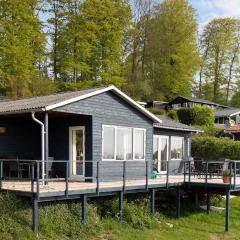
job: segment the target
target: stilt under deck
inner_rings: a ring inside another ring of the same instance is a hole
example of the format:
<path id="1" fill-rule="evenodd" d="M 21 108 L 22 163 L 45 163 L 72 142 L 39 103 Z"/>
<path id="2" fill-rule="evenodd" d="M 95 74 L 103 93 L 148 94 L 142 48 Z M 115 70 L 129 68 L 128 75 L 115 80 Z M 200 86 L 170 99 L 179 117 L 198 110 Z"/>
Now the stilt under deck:
<path id="1" fill-rule="evenodd" d="M 34 232 L 38 230 L 38 211 L 39 203 L 47 201 L 51 201 L 67 199 L 75 199 L 80 198 L 82 202 L 82 220 L 85 225 L 87 218 L 87 204 L 88 198 L 107 195 L 117 195 L 119 200 L 119 216 L 121 221 L 123 214 L 123 202 L 124 194 L 142 192 L 151 192 L 150 205 L 151 214 L 155 212 L 155 195 L 157 191 L 175 189 L 176 193 L 176 217 L 180 218 L 181 213 L 180 209 L 181 203 L 181 190 L 186 190 L 205 191 L 207 194 L 207 213 L 210 214 L 210 203 L 211 193 L 217 190 L 219 192 L 226 194 L 226 205 L 225 232 L 229 231 L 230 207 L 230 201 L 229 201 L 231 192 L 240 192 L 240 176 L 236 174 L 236 169 L 235 167 L 230 179 L 230 183 L 224 183 L 221 177 L 217 176 L 213 176 L 207 173 L 202 176 L 186 172 L 186 169 L 184 165 L 184 173 L 173 175 L 159 175 L 154 179 L 148 176 L 148 171 L 146 171 L 146 176 L 144 179 L 128 180 L 125 173 L 123 175 L 123 179 L 118 181 L 113 181 L 109 182 L 101 181 L 98 174 L 95 179 L 91 179 L 91 182 L 81 181 L 70 179 L 67 173 L 65 178 L 59 179 L 49 179 L 41 180 L 39 177 L 39 163 L 37 163 L 37 171 L 36 178 L 34 178 L 34 174 L 31 180 L 17 180 L 11 179 L 7 180 L 0 176 L 0 182 L 1 190 L 4 191 L 14 192 L 18 195 L 26 196 L 32 199 L 33 219 L 32 217 L 33 228 Z M 32 168 L 32 174 L 34 172 L 34 168 Z M 47 182 L 47 184 L 42 184 Z"/>

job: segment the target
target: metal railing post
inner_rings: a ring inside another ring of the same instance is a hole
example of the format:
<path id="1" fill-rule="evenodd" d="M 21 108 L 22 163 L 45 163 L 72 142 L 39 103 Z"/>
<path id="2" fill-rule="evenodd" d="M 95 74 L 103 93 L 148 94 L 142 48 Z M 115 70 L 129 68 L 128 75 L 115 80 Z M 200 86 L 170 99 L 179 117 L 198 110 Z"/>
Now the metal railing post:
<path id="1" fill-rule="evenodd" d="M 205 182 L 207 185 L 208 179 L 208 162 L 207 160 L 206 165 L 205 178 Z"/>
<path id="2" fill-rule="evenodd" d="M 35 166 L 33 165 L 35 165 L 34 161 L 31 165 L 31 191 L 33 196 L 34 192 L 34 174 Z"/>
<path id="3" fill-rule="evenodd" d="M 39 168 L 40 170 L 39 165 L 39 161 L 37 161 L 37 174 L 36 172 L 37 176 L 37 200 L 39 200 L 40 184 L 39 181 Z"/>
<path id="4" fill-rule="evenodd" d="M 236 181 L 236 161 L 234 161 L 234 187 L 235 189 Z"/>
<path id="5" fill-rule="evenodd" d="M 125 192 L 126 182 L 126 161 L 123 161 L 123 192 Z"/>
<path id="6" fill-rule="evenodd" d="M 148 191 L 148 181 L 149 177 L 148 172 L 148 161 L 146 161 L 146 188 Z"/>
<path id="7" fill-rule="evenodd" d="M 189 160 L 188 162 L 188 168 L 189 174 L 188 181 L 190 184 L 191 180 L 191 165 Z"/>
<path id="8" fill-rule="evenodd" d="M 230 162 L 230 187 L 232 183 L 232 162 Z"/>
<path id="9" fill-rule="evenodd" d="M 68 178 L 69 172 L 69 163 L 70 162 L 66 161 L 66 166 L 65 181 L 65 196 L 67 199 L 68 195 L 68 191 L 69 187 L 68 182 L 69 184 L 68 180 L 69 176 Z"/>
<path id="10" fill-rule="evenodd" d="M 184 184 L 186 180 L 186 175 L 185 177 L 186 173 L 186 161 L 184 159 L 184 173 L 183 171 L 184 177 Z"/>
<path id="11" fill-rule="evenodd" d="M 167 175 L 166 184 L 166 188 L 168 188 L 169 178 L 169 164 L 170 164 L 168 160 L 167 163 Z"/>
<path id="12" fill-rule="evenodd" d="M 97 195 L 99 195 L 99 185 L 100 187 L 99 178 L 100 178 L 99 173 L 100 175 L 99 170 L 99 161 L 97 161 L 97 174 L 96 178 L 97 182 L 97 186 L 96 191 L 97 191 Z"/>
<path id="13" fill-rule="evenodd" d="M 2 185 L 3 175 L 3 161 L 0 161 L 0 191 L 2 189 Z"/>

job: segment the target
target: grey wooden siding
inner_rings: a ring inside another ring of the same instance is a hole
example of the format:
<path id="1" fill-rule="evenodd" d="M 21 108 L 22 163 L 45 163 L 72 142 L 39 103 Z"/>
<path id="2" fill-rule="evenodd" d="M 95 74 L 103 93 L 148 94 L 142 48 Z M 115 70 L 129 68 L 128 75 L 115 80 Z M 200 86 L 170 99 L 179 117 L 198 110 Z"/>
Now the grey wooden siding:
<path id="1" fill-rule="evenodd" d="M 191 149 L 189 149 L 189 146 L 188 141 L 192 140 L 191 139 L 191 133 L 183 131 L 174 130 L 158 128 L 154 128 L 154 135 L 162 135 L 169 136 L 169 138 L 176 136 L 177 137 L 183 137 L 184 139 L 184 160 L 188 160 L 189 157 L 191 157 Z M 181 161 L 175 160 L 169 162 L 169 173 L 173 175 L 179 174 L 183 173 L 184 169 L 184 165 Z M 170 141 L 171 143 L 171 140 Z"/>
<path id="2" fill-rule="evenodd" d="M 93 166 L 93 176 L 96 176 L 96 161 L 102 161 L 102 125 L 110 125 L 145 128 L 146 130 L 146 159 L 151 165 L 152 159 L 152 150 L 153 128 L 153 124 L 151 120 L 117 96 L 111 92 L 107 92 L 58 108 L 57 111 L 91 115 L 92 117 L 92 159 L 94 163 Z M 100 171 L 102 181 L 111 181 L 115 179 L 121 180 L 123 171 L 122 162 L 112 161 L 103 161 L 100 165 L 102 166 Z M 145 178 L 145 165 L 143 161 L 133 161 L 132 163 L 128 162 L 126 166 L 127 170 L 127 176 L 132 179 L 141 179 Z"/>

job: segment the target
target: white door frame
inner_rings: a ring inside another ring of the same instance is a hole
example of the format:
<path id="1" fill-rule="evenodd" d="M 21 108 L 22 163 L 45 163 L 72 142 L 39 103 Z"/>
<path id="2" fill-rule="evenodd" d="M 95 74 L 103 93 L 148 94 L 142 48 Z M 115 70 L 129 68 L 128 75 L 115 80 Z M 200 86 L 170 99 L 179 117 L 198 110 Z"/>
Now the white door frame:
<path id="1" fill-rule="evenodd" d="M 72 178 L 81 178 L 85 176 L 85 126 L 71 126 L 73 127 L 69 127 L 69 176 Z M 72 174 L 73 160 L 73 131 L 75 130 L 82 130 L 83 132 L 83 175 L 74 175 Z"/>
<path id="2" fill-rule="evenodd" d="M 168 160 L 169 162 L 169 136 L 163 135 L 154 135 L 154 139 L 155 137 L 158 141 L 158 155 L 157 164 L 158 172 L 161 174 L 165 174 L 167 173 L 167 169 L 166 171 L 161 171 L 161 139 L 163 138 L 167 140 L 167 154 L 166 165 L 167 165 Z"/>

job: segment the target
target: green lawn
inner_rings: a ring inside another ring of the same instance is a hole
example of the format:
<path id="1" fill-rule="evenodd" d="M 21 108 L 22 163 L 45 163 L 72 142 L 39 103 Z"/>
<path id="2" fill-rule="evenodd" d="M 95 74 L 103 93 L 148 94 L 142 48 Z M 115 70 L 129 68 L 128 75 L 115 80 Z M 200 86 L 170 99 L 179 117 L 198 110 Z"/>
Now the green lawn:
<path id="1" fill-rule="evenodd" d="M 67 205 L 66 202 L 42 205 L 39 212 L 39 219 L 40 225 L 38 234 L 33 233 L 30 228 L 31 220 L 31 210 L 30 203 L 21 199 L 17 199 L 11 195 L 0 194 L 0 239 L 12 239 L 16 240 L 37 239 L 53 239 L 62 240 L 69 239 L 73 240 L 77 239 L 104 240 L 151 240 L 155 239 L 164 240 L 204 240 L 208 239 L 212 240 L 229 239 L 240 239 L 240 198 L 238 197 L 231 199 L 231 208 L 230 231 L 228 234 L 224 234 L 225 213 L 212 213 L 208 216 L 204 211 L 194 210 L 190 211 L 182 210 L 182 218 L 178 220 L 173 217 L 174 210 L 169 213 L 158 213 L 153 217 L 148 213 L 146 205 L 125 204 L 125 221 L 121 223 L 117 220 L 117 217 L 109 217 L 116 206 L 115 202 L 113 207 L 106 202 L 106 206 L 110 206 L 108 214 L 106 211 L 101 219 L 99 216 L 99 207 L 91 203 L 89 207 L 89 220 L 87 226 L 82 226 L 81 221 L 81 207 L 79 202 L 73 202 Z"/>

